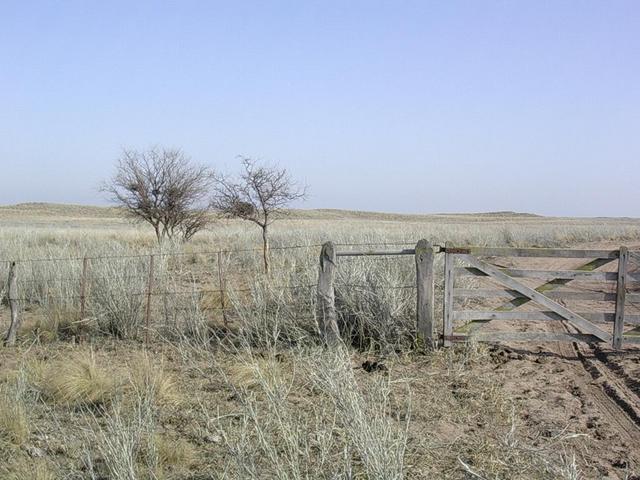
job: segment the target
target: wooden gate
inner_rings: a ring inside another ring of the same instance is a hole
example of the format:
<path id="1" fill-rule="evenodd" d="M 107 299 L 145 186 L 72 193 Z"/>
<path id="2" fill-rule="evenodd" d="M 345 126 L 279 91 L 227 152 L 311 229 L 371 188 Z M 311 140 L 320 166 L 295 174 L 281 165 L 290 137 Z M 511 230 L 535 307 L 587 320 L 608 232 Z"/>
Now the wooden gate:
<path id="1" fill-rule="evenodd" d="M 624 342 L 640 343 L 640 336 L 636 330 L 624 331 L 625 324 L 640 325 L 640 310 L 633 304 L 640 301 L 640 294 L 636 282 L 640 281 L 640 274 L 629 268 L 640 256 L 637 252 L 629 252 L 625 246 L 615 250 L 584 250 L 568 249 L 460 247 L 447 245 L 441 250 L 445 252 L 444 288 L 444 315 L 443 344 L 447 345 L 473 337 L 481 341 L 559 341 L 612 342 L 613 348 L 620 348 Z M 571 264 L 570 269 L 544 270 L 503 264 L 523 262 L 519 257 L 555 259 L 555 263 Z M 554 322 L 564 328 L 553 331 L 531 331 L 531 327 L 539 322 Z M 486 331 L 486 326 L 494 320 L 512 322 L 500 331 Z M 491 286 L 459 285 L 465 278 L 491 282 Z M 460 309 L 459 300 L 474 304 L 473 309 Z M 633 310 L 625 312 L 625 304 L 632 304 Z M 520 331 L 513 331 L 514 325 L 520 327 Z M 606 271 L 595 271 L 604 266 Z M 611 266 L 618 268 L 611 272 Z"/>

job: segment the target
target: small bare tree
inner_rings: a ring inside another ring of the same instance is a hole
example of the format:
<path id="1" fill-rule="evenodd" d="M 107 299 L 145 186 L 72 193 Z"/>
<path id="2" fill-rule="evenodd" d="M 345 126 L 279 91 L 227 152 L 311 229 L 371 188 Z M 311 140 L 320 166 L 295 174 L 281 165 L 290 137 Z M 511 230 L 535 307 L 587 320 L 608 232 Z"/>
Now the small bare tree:
<path id="1" fill-rule="evenodd" d="M 158 242 L 166 238 L 171 239 L 178 235 L 186 241 L 206 226 L 209 220 L 207 208 L 210 191 L 216 180 L 212 170 L 204 166 L 195 165 L 181 150 L 154 147 L 144 151 L 129 150 L 125 149 L 118 161 L 115 175 L 103 184 L 101 190 L 107 193 L 112 201 L 124 208 L 127 214 L 135 219 L 146 222 L 153 226 Z"/>
<path id="2" fill-rule="evenodd" d="M 243 170 L 238 179 L 221 176 L 217 178 L 214 191 L 214 195 L 211 206 L 225 218 L 238 218 L 250 221 L 258 225 L 262 229 L 263 249 L 263 259 L 265 272 L 269 273 L 269 226 L 286 212 L 285 208 L 297 199 L 304 199 L 306 195 L 306 187 L 301 187 L 292 180 L 286 169 L 281 169 L 275 166 L 258 164 L 254 159 L 243 157 L 241 159 Z"/>

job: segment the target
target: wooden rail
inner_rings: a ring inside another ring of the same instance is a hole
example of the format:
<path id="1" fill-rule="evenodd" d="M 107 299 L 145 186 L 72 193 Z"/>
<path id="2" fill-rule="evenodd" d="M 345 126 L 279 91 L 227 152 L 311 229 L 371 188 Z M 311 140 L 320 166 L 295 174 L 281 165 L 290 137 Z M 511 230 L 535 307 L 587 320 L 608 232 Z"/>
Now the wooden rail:
<path id="1" fill-rule="evenodd" d="M 498 268 L 499 271 L 512 277 L 521 278 L 529 278 L 549 281 L 558 279 L 577 280 L 609 281 L 614 282 L 619 278 L 617 272 L 596 272 L 573 270 L 556 271 L 536 270 L 529 270 L 505 268 Z M 469 267 L 455 268 L 455 276 L 490 276 L 476 268 Z M 640 280 L 640 273 L 629 276 L 634 280 Z"/>
<path id="2" fill-rule="evenodd" d="M 415 255 L 415 249 L 403 249 L 399 250 L 352 250 L 337 252 L 336 256 L 340 257 L 359 256 L 387 256 L 410 255 Z"/>
<path id="3" fill-rule="evenodd" d="M 510 257 L 529 257 L 584 258 L 590 259 L 603 258 L 615 259 L 619 257 L 619 250 L 598 250 L 576 249 L 536 248 L 513 248 L 491 247 L 476 247 L 472 246 L 468 247 L 446 246 L 442 251 L 457 254 L 469 254 L 477 256 Z"/>
<path id="4" fill-rule="evenodd" d="M 453 321 L 459 321 L 482 320 L 514 320 L 535 321 L 558 320 L 562 320 L 565 318 L 552 311 L 537 311 L 533 312 L 527 311 L 491 311 L 469 310 L 463 310 L 453 312 Z M 587 320 L 600 323 L 611 322 L 615 321 L 616 313 L 588 312 L 579 312 L 578 315 Z M 640 315 L 631 315 L 627 314 L 624 318 L 625 323 L 634 324 L 640 324 Z"/>

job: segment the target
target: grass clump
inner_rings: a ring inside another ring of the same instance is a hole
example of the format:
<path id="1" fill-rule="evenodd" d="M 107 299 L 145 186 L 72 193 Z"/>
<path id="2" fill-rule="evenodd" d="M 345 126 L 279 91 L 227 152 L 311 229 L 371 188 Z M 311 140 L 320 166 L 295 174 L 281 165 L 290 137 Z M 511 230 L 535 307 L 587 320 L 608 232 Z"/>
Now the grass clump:
<path id="1" fill-rule="evenodd" d="M 106 414 L 103 423 L 94 418 L 94 424 L 90 430 L 86 443 L 88 451 L 85 456 L 88 469 L 91 473 L 93 478 L 103 475 L 114 480 L 138 480 L 138 465 L 137 460 L 141 454 L 141 447 L 145 444 L 144 439 L 148 438 L 153 428 L 152 420 L 140 410 L 136 409 L 133 415 L 127 416 L 120 406 L 116 406 L 113 411 Z M 151 472 L 155 470 L 156 457 L 155 451 L 145 452 Z M 94 462 L 95 453 L 90 449 L 94 446 L 102 462 Z"/>
<path id="2" fill-rule="evenodd" d="M 44 396 L 56 403 L 71 406 L 100 406 L 110 403 L 116 395 L 120 386 L 117 378 L 114 373 L 98 366 L 92 354 L 88 356 L 75 356 L 62 360 L 55 361 L 45 367 L 40 377 L 39 387 Z"/>
<path id="3" fill-rule="evenodd" d="M 49 466 L 44 461 L 35 461 L 32 459 L 27 460 L 22 458 L 12 462 L 7 466 L 0 469 L 0 475 L 3 480 L 57 480 L 60 478 L 53 473 Z"/>
<path id="4" fill-rule="evenodd" d="M 162 435 L 156 435 L 155 440 L 159 465 L 164 469 L 179 470 L 184 470 L 188 469 L 195 464 L 197 457 L 197 452 L 193 445 L 186 440 L 181 438 L 169 437 Z"/>
<path id="5" fill-rule="evenodd" d="M 174 407 L 180 405 L 180 399 L 174 378 L 168 373 L 164 371 L 164 364 L 153 362 L 147 355 L 141 354 L 130 365 L 129 385 L 133 393 L 136 398 L 142 398 L 154 405 L 165 407 Z"/>
<path id="6" fill-rule="evenodd" d="M 0 395 L 0 438 L 1 440 L 17 446 L 24 444 L 28 438 L 30 431 L 26 407 L 22 399 L 17 395 L 13 395 L 8 392 L 2 392 Z"/>
<path id="7" fill-rule="evenodd" d="M 365 388 L 357 383 L 349 353 L 341 347 L 331 351 L 324 351 L 319 355 L 311 357 L 308 363 L 309 375 L 316 386 L 321 392 L 329 397 L 334 406 L 337 417 L 347 436 L 350 448 L 357 454 L 367 478 L 398 480 L 404 478 L 404 457 L 408 439 L 407 430 L 410 416 L 407 409 L 400 415 L 393 415 L 390 402 L 391 392 L 389 377 L 383 376 L 375 376 L 370 384 Z"/>
<path id="8" fill-rule="evenodd" d="M 92 274 L 90 278 L 89 287 L 90 294 L 88 300 L 89 310 L 96 319 L 97 325 L 101 332 L 123 339 L 136 338 L 143 325 L 145 302 L 145 293 L 149 276 L 149 259 L 144 257 L 135 258 L 109 258 L 92 260 Z M 162 268 L 160 256 L 153 273 L 159 275 Z M 115 256 L 124 254 L 122 248 L 111 246 Z"/>
<path id="9" fill-rule="evenodd" d="M 237 418 L 219 421 L 217 427 L 227 451 L 225 468 L 231 478 L 259 479 L 264 478 L 300 479 L 316 478 L 320 471 L 325 478 L 345 478 L 346 470 L 340 462 L 333 464 L 332 457 L 341 455 L 341 448 L 335 444 L 334 425 L 330 413 L 323 402 L 308 402 L 309 389 L 296 371 L 280 364 L 276 356 L 267 354 L 267 358 L 249 351 L 238 354 L 238 360 L 244 364 L 241 368 L 233 368 L 227 379 L 241 406 Z"/>
<path id="10" fill-rule="evenodd" d="M 305 349 L 290 356 L 276 351 L 257 352 L 249 350 L 237 354 L 238 363 L 231 368 L 227 377 L 241 406 L 239 417 L 230 423 L 219 422 L 218 429 L 228 450 L 229 462 L 227 466 L 232 478 L 287 478 L 294 479 L 317 478 L 370 478 L 393 480 L 404 478 L 404 455 L 407 439 L 404 420 L 399 422 L 392 416 L 389 408 L 391 395 L 387 378 L 374 379 L 363 384 L 355 378 L 349 354 L 343 348 L 336 352 L 319 351 Z M 402 410 L 404 418 L 408 418 L 406 410 Z"/>
<path id="11" fill-rule="evenodd" d="M 9 373 L 0 389 L 0 440 L 5 446 L 14 447 L 19 447 L 25 444 L 29 437 L 30 433 L 30 425 L 28 413 L 28 403 L 29 399 L 28 384 L 28 379 L 23 368 Z"/>

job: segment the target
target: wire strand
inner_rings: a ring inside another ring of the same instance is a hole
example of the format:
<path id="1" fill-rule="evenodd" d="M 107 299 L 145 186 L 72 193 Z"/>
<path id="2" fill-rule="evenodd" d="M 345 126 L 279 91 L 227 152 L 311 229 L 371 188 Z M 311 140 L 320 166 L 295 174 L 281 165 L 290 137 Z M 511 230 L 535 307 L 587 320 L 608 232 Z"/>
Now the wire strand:
<path id="1" fill-rule="evenodd" d="M 152 255 L 174 257 L 196 255 L 211 255 L 241 253 L 252 252 L 261 252 L 263 247 L 257 247 L 245 249 L 233 249 L 211 250 L 184 252 L 174 252 L 152 251 L 146 253 L 122 255 L 101 255 L 97 256 L 67 257 L 34 258 L 18 259 L 5 259 L 0 261 L 8 263 L 14 262 L 19 263 L 53 262 L 62 261 L 82 261 L 86 258 L 88 260 L 146 258 Z M 363 243 L 336 243 L 335 246 L 357 246 L 361 247 L 372 246 L 399 246 L 416 245 L 412 242 L 365 242 Z M 295 249 L 301 249 L 320 248 L 324 244 L 305 244 L 303 245 L 288 245 L 271 247 L 270 251 L 279 251 Z"/>

